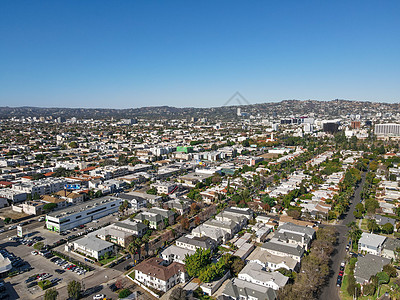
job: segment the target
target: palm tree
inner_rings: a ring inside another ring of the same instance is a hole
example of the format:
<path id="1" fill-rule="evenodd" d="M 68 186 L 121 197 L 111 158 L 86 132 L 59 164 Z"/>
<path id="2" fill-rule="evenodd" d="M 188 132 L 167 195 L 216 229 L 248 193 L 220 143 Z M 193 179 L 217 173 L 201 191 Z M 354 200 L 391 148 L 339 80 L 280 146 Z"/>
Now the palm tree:
<path id="1" fill-rule="evenodd" d="M 348 234 L 347 232 L 347 236 L 351 239 L 351 248 L 352 250 L 354 241 L 358 242 L 362 234 L 362 232 L 354 221 L 350 223 L 347 226 L 350 228 Z"/>

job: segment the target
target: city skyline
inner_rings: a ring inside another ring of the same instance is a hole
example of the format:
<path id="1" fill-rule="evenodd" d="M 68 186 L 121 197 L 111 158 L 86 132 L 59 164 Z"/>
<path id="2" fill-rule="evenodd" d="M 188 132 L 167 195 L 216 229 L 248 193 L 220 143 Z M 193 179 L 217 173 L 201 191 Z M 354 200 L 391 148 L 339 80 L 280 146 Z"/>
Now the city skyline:
<path id="1" fill-rule="evenodd" d="M 198 107 L 220 107 L 238 90 L 251 104 L 280 101 L 285 99 L 320 100 L 347 99 L 378 102 L 397 102 L 400 89 L 398 85 L 400 42 L 396 36 L 400 23 L 395 13 L 399 7 L 399 2 L 389 1 L 379 5 L 374 2 L 297 3 L 293 1 L 282 3 L 203 2 L 199 4 L 176 1 L 167 3 L 108 3 L 103 1 L 89 2 L 52 3 L 43 1 L 32 3 L 3 3 L 0 24 L 3 44 L 0 50 L 0 62 L 2 66 L 0 100 L 2 106 L 127 108 L 151 106 Z"/>

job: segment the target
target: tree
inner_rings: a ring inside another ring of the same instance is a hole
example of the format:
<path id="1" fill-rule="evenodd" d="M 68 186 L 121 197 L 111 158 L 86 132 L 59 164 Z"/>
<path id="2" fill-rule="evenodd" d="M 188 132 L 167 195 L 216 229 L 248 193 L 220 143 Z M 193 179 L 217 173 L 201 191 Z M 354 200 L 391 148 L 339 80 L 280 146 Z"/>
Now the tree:
<path id="1" fill-rule="evenodd" d="M 188 230 L 190 225 L 189 222 L 188 218 L 186 217 L 182 217 L 180 221 L 180 223 L 182 227 L 184 230 Z"/>
<path id="2" fill-rule="evenodd" d="M 397 272 L 394 266 L 390 264 L 388 264 L 383 267 L 383 271 L 387 273 L 389 276 L 393 278 L 397 276 Z"/>
<path id="3" fill-rule="evenodd" d="M 201 248 L 198 248 L 194 254 L 189 256 L 190 255 L 186 255 L 185 260 L 185 264 L 187 272 L 190 277 L 198 277 L 205 266 L 211 264 L 211 249 L 205 250 Z"/>
<path id="4" fill-rule="evenodd" d="M 155 187 L 152 188 L 146 191 L 147 194 L 156 195 L 157 195 L 157 191 Z"/>
<path id="5" fill-rule="evenodd" d="M 350 228 L 348 234 L 347 234 L 348 236 L 351 240 L 351 246 L 353 247 L 354 242 L 356 244 L 357 244 L 359 239 L 361 238 L 362 232 L 359 228 L 354 221 L 350 223 L 347 226 Z"/>
<path id="6" fill-rule="evenodd" d="M 390 281 L 390 277 L 389 274 L 383 271 L 378 273 L 377 273 L 376 277 L 378 278 L 378 284 L 382 284 L 383 283 L 385 284 L 389 282 Z"/>
<path id="7" fill-rule="evenodd" d="M 287 211 L 287 215 L 295 219 L 299 219 L 301 215 L 301 212 L 295 209 L 290 209 Z"/>
<path id="8" fill-rule="evenodd" d="M 72 141 L 69 145 L 70 148 L 78 148 L 78 145 L 76 141 Z"/>
<path id="9" fill-rule="evenodd" d="M 48 203 L 43 206 L 43 210 L 47 212 L 51 211 L 56 208 L 57 208 L 58 205 L 55 203 Z"/>
<path id="10" fill-rule="evenodd" d="M 171 293 L 169 297 L 170 300 L 184 300 L 188 299 L 187 291 L 186 291 L 181 287 L 176 287 Z"/>
<path id="11" fill-rule="evenodd" d="M 37 242 L 33 247 L 35 248 L 33 249 L 40 250 L 44 247 L 44 243 L 42 242 Z"/>
<path id="12" fill-rule="evenodd" d="M 390 223 L 385 223 L 387 224 L 384 224 L 381 228 L 384 233 L 388 234 L 392 234 L 394 230 L 394 226 Z"/>
<path id="13" fill-rule="evenodd" d="M 231 256 L 231 258 L 229 264 L 231 272 L 234 276 L 237 276 L 240 271 L 242 270 L 245 265 L 244 261 L 239 257 L 237 256 Z"/>
<path id="14" fill-rule="evenodd" d="M 59 293 L 58 292 L 55 288 L 50 288 L 52 289 L 47 289 L 45 292 L 44 296 L 44 300 L 56 300 L 58 296 Z"/>
<path id="15" fill-rule="evenodd" d="M 378 232 L 379 230 L 379 226 L 377 224 L 375 219 L 368 219 L 367 222 L 367 228 L 370 232 L 375 233 L 373 232 Z"/>
<path id="16" fill-rule="evenodd" d="M 372 283 L 368 284 L 363 285 L 363 295 L 368 296 L 373 296 L 375 294 L 376 288 L 374 284 Z"/>
<path id="17" fill-rule="evenodd" d="M 369 199 L 365 200 L 365 208 L 367 212 L 367 213 L 371 214 L 375 214 L 376 210 L 377 209 L 379 208 L 379 204 L 377 200 L 370 198 L 372 199 Z"/>
<path id="18" fill-rule="evenodd" d="M 80 282 L 73 280 L 68 283 L 67 289 L 69 298 L 70 298 L 73 300 L 77 300 L 80 298 L 81 290 L 81 286 Z"/>
<path id="19" fill-rule="evenodd" d="M 128 296 L 133 293 L 128 289 L 124 289 L 120 291 L 118 295 L 118 296 L 120 299 L 128 297 Z"/>

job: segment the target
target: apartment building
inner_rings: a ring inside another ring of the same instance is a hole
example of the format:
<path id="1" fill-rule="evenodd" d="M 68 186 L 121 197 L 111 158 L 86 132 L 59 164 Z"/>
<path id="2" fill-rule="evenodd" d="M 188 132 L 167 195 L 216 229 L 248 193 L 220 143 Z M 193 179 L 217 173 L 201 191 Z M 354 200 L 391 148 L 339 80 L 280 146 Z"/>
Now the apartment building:
<path id="1" fill-rule="evenodd" d="M 169 264 L 165 261 L 160 258 L 153 257 L 135 266 L 135 279 L 140 282 L 147 286 L 155 289 L 161 291 L 166 292 L 173 287 L 178 284 L 186 281 L 187 277 L 186 271 L 184 265 L 176 262 Z"/>

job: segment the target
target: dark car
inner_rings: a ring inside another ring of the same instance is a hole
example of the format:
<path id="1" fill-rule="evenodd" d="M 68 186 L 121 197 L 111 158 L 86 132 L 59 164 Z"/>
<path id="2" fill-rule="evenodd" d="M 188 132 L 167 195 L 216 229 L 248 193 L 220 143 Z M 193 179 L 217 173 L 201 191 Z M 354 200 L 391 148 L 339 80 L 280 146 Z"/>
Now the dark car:
<path id="1" fill-rule="evenodd" d="M 337 281 L 337 286 L 341 286 L 342 282 L 342 277 L 338 276 Z"/>
<path id="2" fill-rule="evenodd" d="M 65 272 L 65 270 L 57 269 L 55 271 L 56 273 L 61 274 Z"/>
<path id="3" fill-rule="evenodd" d="M 37 285 L 37 282 L 35 281 L 30 283 L 26 286 L 29 288 L 33 287 Z"/>
<path id="4" fill-rule="evenodd" d="M 128 270 L 134 267 L 135 265 L 131 263 L 132 264 L 128 264 L 128 265 L 124 267 L 124 270 Z"/>
<path id="5" fill-rule="evenodd" d="M 113 284 L 112 284 L 109 286 L 110 290 L 114 292 L 118 290 L 118 289 L 115 284 L 114 282 Z"/>
<path id="6" fill-rule="evenodd" d="M 345 267 L 344 266 L 340 266 L 340 271 L 344 271 Z"/>

